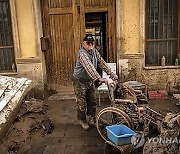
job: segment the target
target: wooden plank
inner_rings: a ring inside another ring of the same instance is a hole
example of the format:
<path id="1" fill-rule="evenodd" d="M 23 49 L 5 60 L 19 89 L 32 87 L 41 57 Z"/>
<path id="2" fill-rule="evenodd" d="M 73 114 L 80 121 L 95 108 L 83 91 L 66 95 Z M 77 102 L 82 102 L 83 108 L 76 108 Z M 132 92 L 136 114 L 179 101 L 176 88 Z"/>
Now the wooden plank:
<path id="1" fill-rule="evenodd" d="M 107 56 L 108 58 L 108 62 L 116 62 L 117 59 L 116 59 L 115 42 L 115 27 L 116 29 L 115 22 L 115 4 L 114 0 L 109 0 L 108 3 L 108 25 L 107 23 L 108 27 L 107 26 L 108 30 L 108 52 Z"/>
<path id="2" fill-rule="evenodd" d="M 72 13 L 72 8 L 70 7 L 68 8 L 49 8 L 49 15 L 62 14 L 72 14 L 73 12 Z"/>
<path id="3" fill-rule="evenodd" d="M 79 16 L 80 18 L 80 41 L 81 43 L 85 35 L 85 9 L 84 4 L 85 6 L 84 1 L 85 0 L 80 0 L 80 7 L 81 7 Z"/>
<path id="4" fill-rule="evenodd" d="M 40 2 L 41 6 L 42 18 L 43 36 L 44 36 L 48 38 L 50 42 L 51 39 L 50 32 L 49 24 L 50 26 L 49 19 L 49 5 L 50 1 L 49 3 L 50 0 L 41 0 L 41 4 Z M 52 72 L 50 60 L 51 59 L 50 57 L 52 56 L 51 51 L 51 47 L 49 49 L 44 52 L 46 65 L 47 77 L 48 81 L 47 79 L 47 83 L 49 86 L 49 81 L 51 81 L 51 70 Z M 49 45 L 51 46 L 51 44 Z"/>
<path id="5" fill-rule="evenodd" d="M 165 41 L 163 42 L 168 41 L 177 41 L 179 39 L 175 38 L 171 38 L 169 39 L 148 39 L 145 41 L 150 42 L 160 42 L 160 41 L 162 42 Z"/>
<path id="6" fill-rule="evenodd" d="M 53 42 L 56 42 L 55 37 L 56 36 L 55 34 L 55 30 L 54 26 L 55 28 L 54 23 L 54 15 L 50 16 L 49 20 L 50 24 L 50 28 L 51 42 L 51 48 L 52 52 L 51 59 L 49 56 L 49 60 L 48 58 L 49 62 L 50 66 L 51 64 L 51 70 L 50 74 L 51 72 L 50 76 L 52 77 L 48 78 L 50 82 L 54 82 L 55 74 L 54 76 L 55 72 L 54 68 L 56 67 L 54 67 L 55 63 L 55 45 L 57 45 Z"/>
<path id="7" fill-rule="evenodd" d="M 83 2 L 85 2 L 84 6 L 86 7 L 90 7 L 99 6 L 106 7 L 108 4 L 108 0 L 86 0 Z"/>
<path id="8" fill-rule="evenodd" d="M 0 46 L 0 49 L 13 48 L 13 46 Z"/>
<path id="9" fill-rule="evenodd" d="M 28 79 L 22 78 L 20 79 L 18 79 L 18 83 L 14 86 L 8 94 L 9 95 L 4 96 L 6 97 L 1 97 L 0 102 L 0 111 L 2 111 L 2 110 L 9 102 L 12 98 L 18 91 L 23 85 L 27 80 Z"/>
<path id="10" fill-rule="evenodd" d="M 114 14 L 116 14 L 115 9 L 115 5 L 116 5 L 114 0 L 112 0 L 111 3 L 112 4 L 111 7 L 111 13 L 112 17 L 111 15 L 112 20 L 111 24 L 112 28 L 112 45 L 113 57 L 112 61 L 109 61 L 115 63 L 117 62 L 117 57 L 116 42 L 116 24 L 115 19 L 116 15 Z"/>
<path id="11" fill-rule="evenodd" d="M 94 8 L 90 7 L 86 7 L 85 10 L 86 13 L 92 12 L 90 13 L 97 12 L 107 12 L 108 11 L 108 7 L 92 7 Z"/>
<path id="12" fill-rule="evenodd" d="M 56 42 L 58 42 L 58 45 L 56 47 L 56 56 L 55 60 L 56 58 L 56 63 L 57 63 L 55 67 L 56 67 L 57 71 L 56 69 L 57 75 L 59 78 L 60 80 L 61 78 L 61 76 L 60 69 L 59 69 L 61 65 L 61 60 L 63 56 L 60 51 L 62 50 L 61 48 L 61 44 L 63 44 L 62 38 L 61 35 L 62 28 L 61 30 L 60 20 L 61 20 L 60 18 L 65 15 L 60 15 L 57 19 L 57 17 L 54 19 L 58 21 L 56 23 L 54 20 L 55 24 L 55 29 L 57 29 L 56 38 Z M 54 83 L 57 83 L 60 81 L 58 79 L 57 82 Z"/>
<path id="13" fill-rule="evenodd" d="M 70 87 L 72 87 L 72 83 L 71 79 L 72 73 L 76 63 L 77 53 L 81 45 L 80 34 L 81 36 L 81 24 L 82 24 L 81 20 L 83 17 L 81 15 L 85 16 L 83 15 L 85 14 L 81 14 L 81 10 L 82 11 L 84 6 L 82 5 L 84 4 L 79 4 L 84 2 L 81 0 L 76 0 L 78 1 L 73 1 L 72 5 L 73 7 L 73 29 L 72 33 L 75 35 L 72 37 L 72 45 L 71 52 L 73 52 L 68 54 L 71 55 L 70 60 L 68 63 L 71 63 L 71 71 L 69 73 L 69 80 L 66 82 L 69 82 Z M 84 23 L 83 23 L 84 25 L 86 24 Z M 80 7 L 81 5 L 81 9 Z"/>
<path id="14" fill-rule="evenodd" d="M 68 41 L 69 43 L 68 39 L 71 39 L 71 36 L 67 37 L 69 38 L 63 38 L 66 40 L 66 44 L 63 44 L 63 48 L 62 52 L 64 56 L 64 62 L 62 66 L 62 70 L 64 70 L 63 74 L 64 76 L 63 81 L 64 79 L 64 85 L 67 86 L 67 82 L 69 75 L 68 77 L 68 73 L 70 70 L 69 65 L 67 61 L 68 61 L 69 51 L 71 51 L 71 44 L 72 46 L 71 42 L 69 45 Z M 72 18 L 73 14 L 71 17 L 66 18 L 65 23 L 66 25 L 70 25 L 72 26 L 71 20 L 72 22 Z M 71 33 L 69 27 L 66 26 L 65 29 L 65 31 L 69 31 L 67 32 Z M 63 31 L 62 35 L 66 34 L 64 32 Z M 63 26 L 63 21 L 62 24 Z M 66 50 L 67 48 L 67 52 Z"/>
<path id="15" fill-rule="evenodd" d="M 0 88 L 0 98 L 1 98 L 3 94 L 4 94 L 6 89 L 7 89 L 8 85 L 1 85 Z"/>
<path id="16" fill-rule="evenodd" d="M 81 19 L 80 14 L 81 13 L 80 6 L 81 6 L 80 4 L 80 0 L 78 0 L 76 4 L 74 0 L 73 3 L 73 19 L 74 35 L 73 41 L 74 43 L 74 50 L 72 54 L 71 53 L 72 57 L 71 58 L 73 59 L 72 66 L 72 70 L 75 66 L 77 53 L 81 45 L 80 34 L 80 23 Z M 81 1 L 82 3 L 82 0 Z"/>
<path id="17" fill-rule="evenodd" d="M 72 5 L 72 0 L 49 0 L 49 8 L 65 8 L 73 6 Z"/>

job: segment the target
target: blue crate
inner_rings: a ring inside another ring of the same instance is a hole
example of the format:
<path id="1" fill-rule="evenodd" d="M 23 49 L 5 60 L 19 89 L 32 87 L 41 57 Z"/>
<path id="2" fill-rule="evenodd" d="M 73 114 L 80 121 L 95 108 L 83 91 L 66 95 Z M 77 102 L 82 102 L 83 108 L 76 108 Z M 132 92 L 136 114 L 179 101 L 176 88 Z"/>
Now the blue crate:
<path id="1" fill-rule="evenodd" d="M 135 132 L 125 125 L 121 124 L 117 125 L 106 126 L 107 131 L 107 135 L 110 140 L 115 144 L 117 145 L 130 144 L 131 142 L 131 138 L 135 133 Z"/>

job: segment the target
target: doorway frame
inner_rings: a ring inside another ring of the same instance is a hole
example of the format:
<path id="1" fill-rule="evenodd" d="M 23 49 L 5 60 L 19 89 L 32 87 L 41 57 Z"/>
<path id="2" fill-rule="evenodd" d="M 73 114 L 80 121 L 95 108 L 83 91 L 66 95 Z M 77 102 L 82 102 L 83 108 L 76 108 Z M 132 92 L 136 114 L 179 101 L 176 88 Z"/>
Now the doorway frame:
<path id="1" fill-rule="evenodd" d="M 80 33 L 80 40 L 83 40 L 83 38 L 85 35 L 85 14 L 88 13 L 99 13 L 103 12 L 107 14 L 107 16 L 108 20 L 106 24 L 107 24 L 106 32 L 107 34 L 106 39 L 107 44 L 106 48 L 107 52 L 107 62 L 118 62 L 118 58 L 116 42 L 117 37 L 116 34 L 116 8 L 117 10 L 116 4 L 116 0 L 109 0 L 112 2 L 109 2 L 107 7 L 100 7 L 96 6 L 90 7 L 84 7 L 84 1 L 81 0 L 80 3 L 81 8 L 80 9 L 80 26 L 81 24 Z"/>

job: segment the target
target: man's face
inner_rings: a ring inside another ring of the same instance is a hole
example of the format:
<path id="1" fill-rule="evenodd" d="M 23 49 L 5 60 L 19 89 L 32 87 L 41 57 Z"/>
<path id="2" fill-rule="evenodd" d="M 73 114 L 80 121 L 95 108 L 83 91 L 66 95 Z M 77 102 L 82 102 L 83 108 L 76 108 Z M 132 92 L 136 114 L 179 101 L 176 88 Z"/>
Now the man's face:
<path id="1" fill-rule="evenodd" d="M 86 50 L 90 51 L 93 50 L 94 46 L 94 42 L 92 41 L 85 41 L 83 42 L 83 46 Z"/>

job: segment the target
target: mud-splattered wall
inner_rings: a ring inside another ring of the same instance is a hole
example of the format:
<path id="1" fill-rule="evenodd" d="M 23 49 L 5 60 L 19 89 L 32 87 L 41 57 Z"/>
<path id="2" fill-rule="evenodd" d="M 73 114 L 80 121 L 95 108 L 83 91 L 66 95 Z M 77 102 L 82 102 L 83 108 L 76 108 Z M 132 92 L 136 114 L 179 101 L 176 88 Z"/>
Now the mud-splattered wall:
<path id="1" fill-rule="evenodd" d="M 123 33 L 124 45 L 123 43 L 124 52 L 125 54 L 134 53 L 138 53 L 139 51 L 139 37 L 140 33 L 139 18 L 139 9 L 140 5 L 139 4 L 139 0 L 125 0 L 123 6 L 124 6 L 123 11 L 124 9 L 123 16 Z"/>
<path id="2" fill-rule="evenodd" d="M 20 49 L 21 57 L 35 57 L 37 56 L 36 49 L 35 35 L 34 20 L 34 16 L 32 10 L 32 0 L 25 0 L 27 1 L 21 0 L 17 0 L 16 3 L 17 20 L 19 37 L 20 45 Z"/>
<path id="3" fill-rule="evenodd" d="M 139 59 L 135 58 L 133 59 L 125 59 L 126 60 L 128 61 L 128 68 L 125 69 L 127 70 L 124 70 L 120 68 L 119 70 L 120 78 L 122 82 L 133 80 L 136 80 L 143 83 L 147 84 L 148 88 L 148 90 L 162 90 L 160 89 L 166 90 L 170 93 L 174 93 L 180 92 L 180 67 L 173 68 L 171 67 L 164 69 L 159 67 L 155 67 L 147 68 L 143 67 L 144 60 L 143 58 Z M 123 61 L 124 59 L 121 59 L 118 61 Z"/>
<path id="4" fill-rule="evenodd" d="M 40 39 L 42 36 L 41 14 L 40 1 L 41 0 L 28 0 L 24 1 L 22 0 L 18 0 L 13 3 L 10 5 L 14 5 L 15 13 L 11 16 L 16 17 L 16 22 L 18 23 L 13 23 L 17 25 L 17 37 L 18 41 L 16 42 L 16 46 L 19 46 L 18 53 L 16 57 L 17 75 L 19 77 L 26 77 L 32 80 L 33 82 L 33 89 L 34 97 L 36 94 L 38 98 L 42 98 L 44 94 L 43 93 L 45 89 L 46 83 L 46 73 L 44 57 L 43 53 L 41 50 Z"/>
<path id="5" fill-rule="evenodd" d="M 119 63 L 119 74 L 121 81 L 136 80 L 143 83 L 147 84 L 148 89 L 153 90 L 163 89 L 169 92 L 180 92 L 180 66 L 150 67 L 145 67 L 145 40 L 145 0 L 140 1 L 138 0 L 116 0 L 116 4 L 118 9 L 116 9 L 117 21 L 118 21 L 117 26 L 117 48 Z M 126 61 L 126 67 L 121 67 L 122 61 Z"/>

